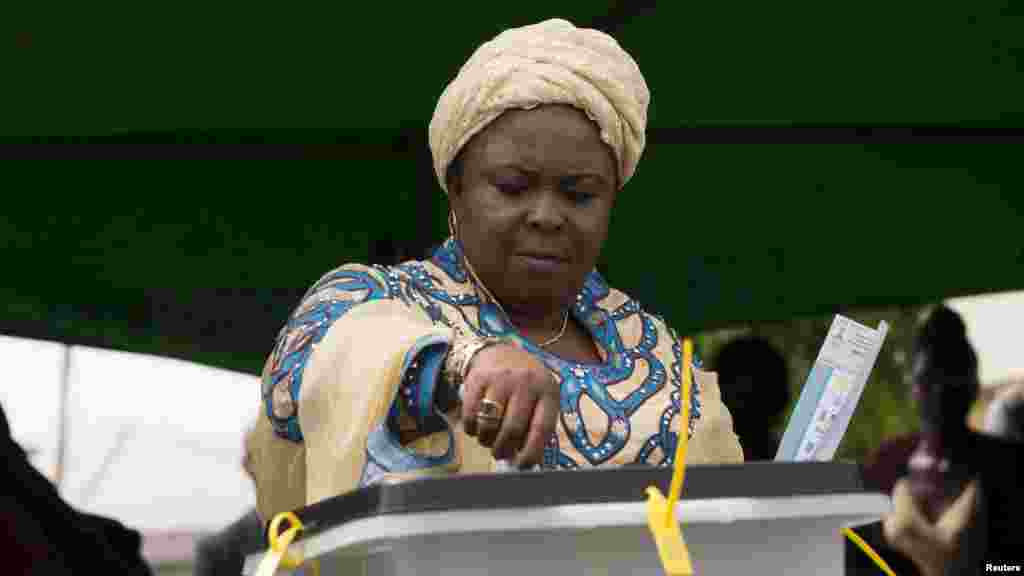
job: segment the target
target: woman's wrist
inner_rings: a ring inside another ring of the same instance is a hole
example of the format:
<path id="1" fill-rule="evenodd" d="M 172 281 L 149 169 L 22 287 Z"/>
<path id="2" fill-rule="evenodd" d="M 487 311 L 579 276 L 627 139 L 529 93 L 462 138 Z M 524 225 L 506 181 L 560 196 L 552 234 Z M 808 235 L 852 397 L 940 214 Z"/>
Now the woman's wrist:
<path id="1" fill-rule="evenodd" d="M 453 339 L 445 359 L 443 374 L 450 388 L 452 399 L 461 398 L 460 392 L 462 384 L 468 374 L 473 360 L 478 353 L 485 348 L 505 342 L 502 338 L 488 337 L 481 337 L 476 335 L 457 332 Z"/>

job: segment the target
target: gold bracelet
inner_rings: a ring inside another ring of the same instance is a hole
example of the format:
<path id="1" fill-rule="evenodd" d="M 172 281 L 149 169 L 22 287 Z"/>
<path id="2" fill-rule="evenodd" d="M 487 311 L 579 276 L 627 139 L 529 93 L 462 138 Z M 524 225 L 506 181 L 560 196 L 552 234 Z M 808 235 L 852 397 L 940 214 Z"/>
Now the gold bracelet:
<path id="1" fill-rule="evenodd" d="M 467 335 L 457 331 L 445 360 L 443 373 L 456 397 L 460 396 L 458 392 L 467 375 L 470 364 L 477 353 L 488 346 L 504 343 L 504 339 L 493 337 L 480 337 L 473 335 Z"/>

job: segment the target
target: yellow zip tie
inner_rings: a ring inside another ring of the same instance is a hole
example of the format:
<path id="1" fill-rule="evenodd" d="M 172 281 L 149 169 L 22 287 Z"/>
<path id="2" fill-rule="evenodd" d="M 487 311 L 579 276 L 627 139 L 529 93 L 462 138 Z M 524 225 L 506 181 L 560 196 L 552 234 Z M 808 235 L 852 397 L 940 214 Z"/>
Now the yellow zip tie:
<path id="1" fill-rule="evenodd" d="M 683 339 L 683 387 L 681 403 L 681 417 L 669 497 L 665 498 L 656 486 L 651 486 L 646 489 L 647 497 L 648 525 L 656 544 L 666 576 L 693 576 L 694 573 L 689 553 L 675 514 L 676 506 L 682 490 L 685 473 L 685 462 L 689 433 L 690 397 L 692 378 L 691 366 L 693 345 L 691 339 Z"/>
<path id="2" fill-rule="evenodd" d="M 284 512 L 276 515 L 271 522 L 268 531 L 269 549 L 257 569 L 255 576 L 273 576 L 279 567 L 288 569 L 297 568 L 303 565 L 304 560 L 301 554 L 289 554 L 288 549 L 292 542 L 304 528 L 301 522 L 293 512 Z M 311 576 L 319 576 L 319 562 L 315 561 L 311 565 Z M 290 527 L 279 535 L 280 523 L 285 520 L 289 521 Z"/>
<path id="3" fill-rule="evenodd" d="M 892 569 L 888 565 L 863 539 L 850 528 L 843 528 L 842 532 L 847 537 L 871 559 L 887 576 L 896 576 Z"/>

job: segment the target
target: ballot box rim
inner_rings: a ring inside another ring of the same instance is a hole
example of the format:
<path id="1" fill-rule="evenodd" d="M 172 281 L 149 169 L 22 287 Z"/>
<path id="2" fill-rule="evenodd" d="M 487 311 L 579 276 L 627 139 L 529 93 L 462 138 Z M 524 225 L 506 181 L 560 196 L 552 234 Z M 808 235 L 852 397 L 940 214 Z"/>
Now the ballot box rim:
<path id="1" fill-rule="evenodd" d="M 530 509 L 481 509 L 374 516 L 359 519 L 321 532 L 294 544 L 291 551 L 309 560 L 333 557 L 355 560 L 379 553 L 394 554 L 397 549 L 412 550 L 425 538 L 437 544 L 436 537 L 458 541 L 468 535 L 500 534 L 508 536 L 566 531 L 579 533 L 624 528 L 634 533 L 647 527 L 646 503 L 632 502 L 569 505 Z M 773 522 L 795 520 L 828 527 L 827 532 L 831 534 L 843 527 L 859 526 L 874 521 L 892 509 L 889 497 L 881 493 L 863 492 L 854 494 L 836 494 L 774 498 L 729 498 L 685 501 L 678 504 L 677 516 L 685 532 L 690 534 L 713 525 L 729 526 L 758 525 L 764 530 L 772 530 Z M 253 574 L 263 555 L 254 553 L 246 558 L 243 574 Z M 628 538 L 627 548 L 639 544 L 635 538 Z M 654 555 L 653 542 L 644 541 Z M 807 533 L 801 533 L 792 537 L 797 540 Z"/>
<path id="2" fill-rule="evenodd" d="M 318 502 L 294 511 L 305 527 L 300 540 L 354 521 L 374 516 L 464 510 L 501 509 L 644 501 L 646 487 L 654 485 L 667 494 L 673 470 L 643 466 L 607 469 L 567 470 L 489 474 L 474 474 L 416 479 L 394 484 L 376 484 Z M 862 493 L 867 492 L 862 481 L 861 466 L 853 462 L 766 462 L 738 464 L 696 465 L 688 467 L 682 499 L 759 498 L 775 498 Z"/>

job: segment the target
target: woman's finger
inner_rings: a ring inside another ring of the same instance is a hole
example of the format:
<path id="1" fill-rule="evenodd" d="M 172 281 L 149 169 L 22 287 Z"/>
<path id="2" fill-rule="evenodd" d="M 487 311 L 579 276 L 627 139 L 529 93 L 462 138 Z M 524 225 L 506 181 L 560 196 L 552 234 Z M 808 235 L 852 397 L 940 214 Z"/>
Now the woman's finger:
<path id="1" fill-rule="evenodd" d="M 498 421 L 484 421 L 476 419 L 477 440 L 483 447 L 492 448 L 501 429 L 502 422 Z"/>
<path id="2" fill-rule="evenodd" d="M 540 401 L 536 403 L 530 423 L 526 439 L 516 457 L 516 465 L 520 468 L 528 468 L 541 463 L 543 458 L 543 451 L 548 438 L 554 433 L 558 409 L 558 403 L 547 396 L 542 396 Z"/>
<path id="3" fill-rule="evenodd" d="M 478 418 L 478 410 L 468 416 L 474 422 L 478 441 L 483 447 L 492 447 L 508 416 L 508 406 L 511 393 L 510 387 L 499 383 L 489 382 L 486 387 L 486 391 L 478 402 L 478 409 L 483 403 L 484 399 L 496 403 L 501 414 L 500 418 L 489 420 Z"/>
<path id="4" fill-rule="evenodd" d="M 495 458 L 499 460 L 505 460 L 513 457 L 522 445 L 527 434 L 537 400 L 535 393 L 525 387 L 519 387 L 511 397 L 501 424 L 501 429 L 495 440 L 492 452 Z"/>
<path id="5" fill-rule="evenodd" d="M 481 378 L 470 375 L 462 386 L 462 399 L 460 419 L 463 424 L 464 431 L 470 436 L 477 436 L 478 433 L 475 415 L 479 408 L 479 404 L 485 391 L 484 382 Z"/>

